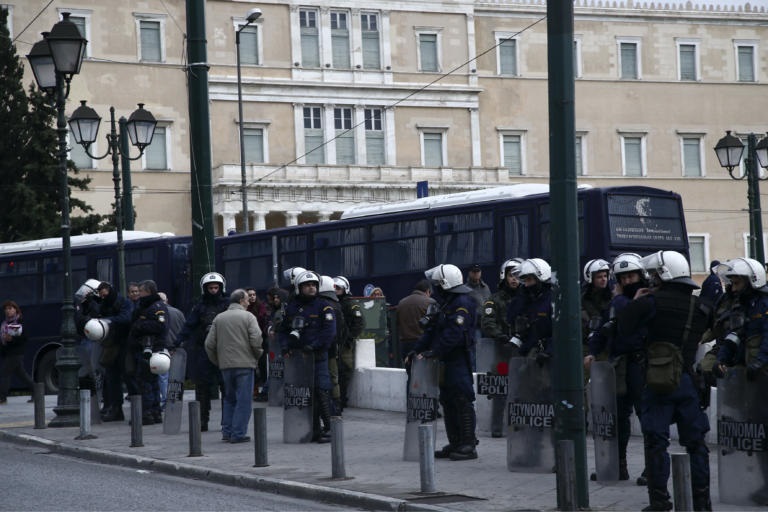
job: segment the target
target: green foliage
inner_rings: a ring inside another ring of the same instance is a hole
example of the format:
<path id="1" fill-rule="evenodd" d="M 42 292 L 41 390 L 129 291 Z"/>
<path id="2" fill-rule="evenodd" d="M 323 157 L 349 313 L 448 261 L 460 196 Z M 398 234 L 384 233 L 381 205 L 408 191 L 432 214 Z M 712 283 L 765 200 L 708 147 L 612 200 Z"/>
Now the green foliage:
<path id="1" fill-rule="evenodd" d="M 0 243 L 60 236 L 61 228 L 60 177 L 58 162 L 58 135 L 55 127 L 56 112 L 48 97 L 32 83 L 26 95 L 22 84 L 24 68 L 10 39 L 7 24 L 8 11 L 0 8 L 0 125 L 3 131 L 0 141 L 0 194 L 3 206 L 0 210 Z M 71 218 L 71 231 L 73 235 L 91 232 L 103 231 L 107 216 L 93 214 L 90 206 L 81 199 L 70 197 L 70 211 L 79 211 L 86 215 Z M 78 171 L 72 162 L 68 161 L 68 190 L 87 191 L 90 178 L 77 177 Z"/>

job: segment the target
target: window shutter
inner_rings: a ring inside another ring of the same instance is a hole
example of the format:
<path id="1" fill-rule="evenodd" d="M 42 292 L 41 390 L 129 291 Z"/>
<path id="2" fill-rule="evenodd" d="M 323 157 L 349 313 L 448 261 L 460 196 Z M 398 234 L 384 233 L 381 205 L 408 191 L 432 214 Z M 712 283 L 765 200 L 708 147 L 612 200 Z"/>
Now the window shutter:
<path id="1" fill-rule="evenodd" d="M 621 43 L 621 78 L 626 79 L 638 79 L 637 68 L 637 45 L 633 43 Z"/>
<path id="2" fill-rule="evenodd" d="M 140 21 L 141 45 L 141 57 L 143 61 L 160 62 L 161 60 L 160 27 L 160 23 L 155 21 Z"/>
<path id="3" fill-rule="evenodd" d="M 434 34 L 420 34 L 421 71 L 438 71 L 437 58 L 437 36 Z"/>
<path id="4" fill-rule="evenodd" d="M 754 65 L 753 52 L 754 48 L 750 46 L 738 46 L 738 59 L 739 81 L 747 82 L 751 82 L 755 81 Z"/>
<path id="5" fill-rule="evenodd" d="M 248 65 L 258 65 L 258 46 L 257 27 L 249 26 L 241 31 L 240 37 L 241 63 Z"/>

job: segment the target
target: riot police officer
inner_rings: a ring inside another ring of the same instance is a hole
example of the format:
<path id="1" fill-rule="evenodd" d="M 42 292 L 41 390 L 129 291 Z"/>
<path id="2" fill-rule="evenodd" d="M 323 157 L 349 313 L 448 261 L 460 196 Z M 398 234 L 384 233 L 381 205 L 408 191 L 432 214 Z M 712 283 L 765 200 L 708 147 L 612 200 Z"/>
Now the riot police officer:
<path id="1" fill-rule="evenodd" d="M 439 312 L 431 318 L 423 334 L 407 358 L 438 358 L 443 366 L 444 376 L 441 383 L 439 400 L 443 408 L 443 416 L 449 443 L 434 454 L 436 458 L 449 458 L 453 460 L 477 459 L 475 428 L 476 422 L 474 404 L 475 396 L 473 386 L 470 352 L 473 345 L 477 306 L 474 300 L 469 294 L 471 290 L 463 282 L 462 273 L 456 265 L 444 264 L 425 271 L 425 275 L 432 284 L 435 298 L 439 306 Z"/>
<path id="2" fill-rule="evenodd" d="M 601 325 L 608 320 L 608 314 L 609 304 L 612 298 L 612 293 L 609 283 L 610 264 L 604 259 L 592 259 L 584 266 L 583 273 L 584 278 L 581 302 L 582 333 L 584 337 L 584 356 L 588 355 L 588 337 L 595 325 Z"/>
<path id="3" fill-rule="evenodd" d="M 334 415 L 340 415 L 342 409 L 341 405 L 342 401 L 340 382 L 340 372 L 341 364 L 339 359 L 342 340 L 346 339 L 347 335 L 347 325 L 345 321 L 344 315 L 335 286 L 334 279 L 329 276 L 321 275 L 318 290 L 319 297 L 324 300 L 333 308 L 336 320 L 336 334 L 328 350 L 328 364 L 331 383 L 331 410 Z M 326 430 L 331 425 L 324 425 L 322 430 Z"/>
<path id="4" fill-rule="evenodd" d="M 360 307 L 352 298 L 350 291 L 350 284 L 347 278 L 343 276 L 335 276 L 333 280 L 335 292 L 341 305 L 345 327 L 343 335 L 339 340 L 339 373 L 340 395 L 340 407 L 343 411 L 347 404 L 349 384 L 354 371 L 356 341 L 360 336 L 364 327 L 364 321 Z"/>
<path id="5" fill-rule="evenodd" d="M 168 312 L 166 304 L 159 296 L 156 283 L 151 280 L 146 280 L 139 283 L 139 298 L 133 313 L 133 318 L 129 334 L 129 358 L 133 364 L 132 371 L 127 373 L 133 378 L 135 387 L 142 396 L 142 425 L 148 425 L 162 422 L 160 403 L 160 393 L 158 376 L 150 371 L 150 359 L 152 355 L 167 348 L 167 326 Z"/>
<path id="6" fill-rule="evenodd" d="M 517 354 L 518 346 L 509 341 L 515 336 L 514 320 L 520 313 L 522 304 L 520 283 L 517 277 L 517 272 L 523 260 L 519 258 L 514 258 L 505 261 L 500 267 L 500 279 L 497 291 L 483 304 L 480 321 L 481 325 L 481 332 L 484 337 L 494 339 L 504 361 Z M 503 412 L 506 401 L 506 396 L 493 396 L 492 401 L 491 426 L 491 435 L 496 438 L 503 437 Z"/>
<path id="7" fill-rule="evenodd" d="M 642 393 L 645 382 L 646 367 L 644 346 L 645 336 L 647 329 L 643 328 L 624 336 L 618 336 L 614 329 L 616 318 L 634 298 L 638 290 L 649 286 L 640 256 L 634 253 L 624 253 L 615 258 L 612 265 L 612 272 L 617 282 L 615 290 L 616 295 L 610 301 L 608 313 L 609 318 L 599 328 L 591 332 L 588 339 L 589 351 L 583 362 L 587 370 L 597 356 L 606 351 L 616 371 L 617 428 L 619 449 L 619 480 L 629 480 L 627 464 L 627 448 L 631 433 L 630 419 L 633 409 L 640 418 Z M 641 477 L 640 484 L 645 486 L 645 477 Z"/>
<path id="8" fill-rule="evenodd" d="M 228 308 L 229 300 L 226 294 L 226 281 L 222 275 L 216 272 L 210 272 L 203 275 L 200 281 L 201 297 L 193 306 L 187 317 L 184 325 L 177 338 L 177 346 L 182 346 L 186 349 L 188 356 L 188 371 L 195 385 L 195 399 L 200 403 L 201 419 L 201 431 L 207 431 L 210 414 L 212 393 L 217 393 L 216 389 L 221 381 L 218 368 L 210 361 L 204 347 L 205 339 L 215 317 Z"/>
<path id="9" fill-rule="evenodd" d="M 532 258 L 524 261 L 519 268 L 519 278 L 524 285 L 523 292 L 524 301 L 521 314 L 516 320 L 517 336 L 512 342 L 519 345 L 519 355 L 533 357 L 542 364 L 550 359 L 552 352 L 552 320 L 551 267 L 545 260 L 538 258 Z"/>
<path id="10" fill-rule="evenodd" d="M 289 301 L 285 310 L 285 316 L 279 328 L 278 337 L 284 357 L 289 358 L 292 351 L 306 351 L 314 353 L 314 401 L 312 442 L 325 443 L 330 442 L 330 416 L 331 412 L 330 397 L 332 387 L 328 363 L 328 352 L 336 335 L 336 316 L 333 308 L 325 299 L 321 299 L 318 293 L 320 277 L 312 271 L 305 271 L 295 277 L 294 295 Z M 325 426 L 321 427 L 321 419 Z"/>
<path id="11" fill-rule="evenodd" d="M 694 510 L 711 510 L 709 461 L 705 435 L 709 428 L 707 416 L 701 409 L 692 374 L 693 362 L 699 342 L 709 322 L 709 313 L 692 291 L 699 287 L 690 277 L 690 267 L 685 257 L 676 251 L 660 251 L 641 259 L 643 267 L 650 275 L 652 289 L 644 288 L 637 291 L 636 298 L 618 314 L 618 337 L 628 337 L 646 327 L 647 333 L 645 347 L 648 366 L 640 416 L 645 446 L 645 457 L 650 505 L 642 510 L 672 510 L 667 484 L 670 473 L 670 458 L 667 452 L 670 436 L 669 425 L 676 421 L 680 442 L 690 456 L 691 479 Z"/>

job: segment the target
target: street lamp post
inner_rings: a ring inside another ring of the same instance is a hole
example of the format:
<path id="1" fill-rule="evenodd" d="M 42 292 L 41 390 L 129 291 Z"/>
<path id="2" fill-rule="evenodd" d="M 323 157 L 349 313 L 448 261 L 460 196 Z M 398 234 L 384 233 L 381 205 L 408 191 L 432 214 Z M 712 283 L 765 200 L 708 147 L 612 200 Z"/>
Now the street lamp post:
<path id="1" fill-rule="evenodd" d="M 71 254 L 69 198 L 67 167 L 67 125 L 64 111 L 72 77 L 79 73 L 87 43 L 77 27 L 69 18 L 70 12 L 62 14 L 62 20 L 55 24 L 50 33 L 44 33 L 44 39 L 36 43 L 27 57 L 39 88 L 49 95 L 55 95 L 55 104 L 57 112 L 58 154 L 58 168 L 60 183 L 60 205 L 62 212 L 61 231 L 63 255 L 63 292 L 62 307 L 61 346 L 57 353 L 57 363 L 59 391 L 54 412 L 57 416 L 49 422 L 51 427 L 62 427 L 77 426 L 79 422 L 78 369 L 80 365 L 75 348 L 76 331 L 75 327 L 71 262 Z"/>
<path id="2" fill-rule="evenodd" d="M 249 231 L 249 219 L 247 205 L 246 170 L 245 159 L 244 136 L 242 91 L 241 71 L 240 36 L 241 32 L 252 23 L 261 16 L 261 9 L 255 8 L 248 11 L 245 24 L 240 27 L 236 32 L 236 49 L 237 71 L 238 106 L 239 124 L 239 137 L 240 155 L 241 177 L 241 196 L 242 204 L 243 232 Z"/>
<path id="3" fill-rule="evenodd" d="M 754 133 L 750 133 L 747 138 L 747 153 L 745 161 L 745 172 L 740 175 L 734 174 L 734 169 L 740 165 L 745 145 L 735 136 L 731 135 L 731 131 L 727 131 L 725 136 L 719 140 L 714 149 L 721 166 L 727 169 L 731 178 L 737 180 L 747 179 L 748 187 L 748 205 L 750 225 L 750 243 L 749 256 L 764 264 L 765 262 L 759 181 L 768 179 L 768 176 L 761 177 L 759 167 L 768 167 L 768 137 L 763 138 L 758 144 Z"/>
<path id="4" fill-rule="evenodd" d="M 90 153 L 89 148 L 96 140 L 101 119 L 94 109 L 86 105 L 86 101 L 81 101 L 81 106 L 76 109 L 70 117 L 69 123 L 70 129 L 76 142 L 81 145 L 90 157 L 98 160 L 105 159 L 108 155 L 112 157 L 115 198 L 115 220 L 117 236 L 118 274 L 118 288 L 122 296 L 126 296 L 126 285 L 123 228 L 122 197 L 120 191 L 120 157 L 130 160 L 137 160 L 142 156 L 146 147 L 151 143 L 156 125 L 155 117 L 139 103 L 138 108 L 130 116 L 126 124 L 126 129 L 132 144 L 139 149 L 139 155 L 132 158 L 123 148 L 121 137 L 118 133 L 115 118 L 115 108 L 110 106 L 110 133 L 106 136 L 108 144 L 106 153 L 101 156 L 96 156 Z"/>

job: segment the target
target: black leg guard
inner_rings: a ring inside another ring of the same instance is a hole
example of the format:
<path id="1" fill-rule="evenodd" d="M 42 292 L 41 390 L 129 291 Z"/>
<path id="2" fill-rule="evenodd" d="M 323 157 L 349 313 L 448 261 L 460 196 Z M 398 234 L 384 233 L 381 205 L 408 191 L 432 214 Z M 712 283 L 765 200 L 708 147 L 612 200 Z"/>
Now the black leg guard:
<path id="1" fill-rule="evenodd" d="M 692 489 L 693 509 L 695 511 L 712 511 L 712 507 L 710 495 L 710 490 L 708 486 L 703 488 L 696 488 Z"/>
<path id="2" fill-rule="evenodd" d="M 326 443 L 330 442 L 330 414 L 331 416 L 330 393 L 328 390 L 317 390 L 316 397 L 316 405 L 314 409 L 313 422 L 313 434 L 312 441 L 319 443 Z"/>
<path id="3" fill-rule="evenodd" d="M 457 415 L 460 429 L 460 438 L 459 445 L 451 452 L 449 456 L 451 460 L 469 460 L 478 458 L 476 449 L 477 441 L 475 434 L 476 421 L 475 412 L 473 404 L 462 397 L 455 399 L 455 408 L 458 413 Z"/>
<path id="4" fill-rule="evenodd" d="M 629 478 L 626 456 L 622 457 L 620 457 L 619 462 L 619 480 L 628 480 Z"/>
<path id="5" fill-rule="evenodd" d="M 653 488 L 649 487 L 648 490 L 650 505 L 641 510 L 645 512 L 654 511 L 667 511 L 672 510 L 673 506 L 668 491 L 662 488 Z"/>
<path id="6" fill-rule="evenodd" d="M 493 438 L 499 438 L 504 437 L 504 412 L 506 404 L 506 397 L 498 396 L 493 396 L 492 401 L 491 428 L 491 433 Z"/>
<path id="7" fill-rule="evenodd" d="M 442 449 L 435 452 L 435 458 L 449 458 L 450 454 L 455 447 L 458 446 L 460 439 L 460 430 L 458 422 L 457 415 L 453 410 L 454 408 L 452 402 L 446 402 L 440 401 L 443 409 L 443 418 L 447 436 L 448 438 L 448 444 L 443 447 Z"/>

